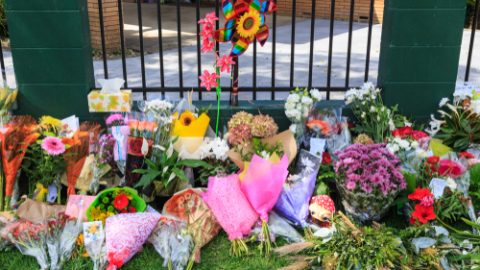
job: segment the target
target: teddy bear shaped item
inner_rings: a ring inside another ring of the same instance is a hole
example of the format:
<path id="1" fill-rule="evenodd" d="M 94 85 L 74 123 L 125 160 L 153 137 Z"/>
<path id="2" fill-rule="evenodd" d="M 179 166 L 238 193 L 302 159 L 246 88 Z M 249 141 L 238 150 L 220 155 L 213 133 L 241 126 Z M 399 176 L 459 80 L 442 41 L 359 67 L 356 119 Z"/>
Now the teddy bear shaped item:
<path id="1" fill-rule="evenodd" d="M 312 220 L 314 223 L 321 227 L 331 227 L 332 225 L 331 221 L 333 217 L 335 210 L 335 206 L 333 200 L 327 195 L 318 195 L 312 197 L 310 202 L 309 209 Z"/>

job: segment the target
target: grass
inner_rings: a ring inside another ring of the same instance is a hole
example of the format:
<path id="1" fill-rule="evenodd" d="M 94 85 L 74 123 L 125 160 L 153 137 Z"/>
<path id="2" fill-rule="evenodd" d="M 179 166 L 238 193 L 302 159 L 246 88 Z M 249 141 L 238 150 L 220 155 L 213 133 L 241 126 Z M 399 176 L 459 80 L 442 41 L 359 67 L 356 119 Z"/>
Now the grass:
<path id="1" fill-rule="evenodd" d="M 222 270 L 242 269 L 249 270 L 271 270 L 280 268 L 289 264 L 288 258 L 273 255 L 269 258 L 265 258 L 259 254 L 256 249 L 256 245 L 250 245 L 251 255 L 241 258 L 237 258 L 230 256 L 229 252 L 230 248 L 230 243 L 226 235 L 222 232 L 215 239 L 202 249 L 202 263 L 194 265 L 194 269 L 201 270 L 213 270 L 211 269 Z M 127 270 L 155 270 L 160 269 L 163 262 L 161 258 L 151 245 L 148 244 L 144 246 L 144 250 L 140 252 L 129 261 L 122 269 Z M 33 257 L 23 255 L 15 249 L 0 253 L 0 269 L 5 270 L 15 270 L 19 269 L 26 270 L 34 270 L 38 269 L 38 265 Z M 93 266 L 89 258 L 84 258 L 76 256 L 71 259 L 65 266 L 64 270 L 82 270 L 92 269 Z"/>

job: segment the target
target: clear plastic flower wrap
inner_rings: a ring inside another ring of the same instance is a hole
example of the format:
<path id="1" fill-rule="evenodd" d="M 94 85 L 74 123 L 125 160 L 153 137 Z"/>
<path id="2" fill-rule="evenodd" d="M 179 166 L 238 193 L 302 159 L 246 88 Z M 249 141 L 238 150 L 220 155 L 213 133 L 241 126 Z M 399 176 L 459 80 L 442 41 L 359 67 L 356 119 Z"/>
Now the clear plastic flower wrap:
<path id="1" fill-rule="evenodd" d="M 84 243 L 85 249 L 93 262 L 93 270 L 104 269 L 106 264 L 106 255 L 105 236 L 105 232 L 101 221 L 95 221 L 91 222 L 87 222 L 83 223 L 83 227 Z"/>
<path id="2" fill-rule="evenodd" d="M 163 267 L 167 267 L 167 269 L 183 270 L 187 265 L 191 256 L 191 252 L 193 248 L 193 240 L 191 236 L 186 233 L 186 223 L 171 217 L 162 216 L 161 218 L 148 240 L 163 259 L 164 260 Z"/>
<path id="3" fill-rule="evenodd" d="M 160 215 L 155 213 L 129 213 L 127 214 L 120 214 L 107 218 L 105 230 L 106 234 L 106 248 L 108 264 L 107 270 L 113 270 L 118 269 L 130 260 L 142 247 L 160 219 Z"/>
<path id="4" fill-rule="evenodd" d="M 334 153 L 338 151 L 342 150 L 352 143 L 352 139 L 350 131 L 348 125 L 348 121 L 347 117 L 341 117 L 341 119 L 332 130 L 332 133 L 327 139 L 326 147 L 329 153 Z"/>
<path id="5" fill-rule="evenodd" d="M 201 195 L 202 197 L 214 214 L 217 220 L 225 231 L 232 242 L 232 254 L 235 256 L 241 256 L 248 252 L 248 248 L 242 240 L 243 236 L 248 235 L 258 219 L 258 214 L 255 212 L 245 196 L 240 189 L 239 178 L 237 174 L 233 174 L 226 176 L 214 176 L 209 178 L 208 187 L 207 191 Z"/>
<path id="6" fill-rule="evenodd" d="M 31 256 L 35 258 L 41 270 L 49 269 L 49 262 L 48 258 L 46 240 L 47 242 L 47 225 L 43 223 L 44 224 L 35 224 L 25 220 L 18 220 L 9 225 L 8 234 L 8 238 L 12 244 L 14 244 L 19 251 L 24 255 Z"/>
<path id="7" fill-rule="evenodd" d="M 81 222 L 82 216 L 80 215 L 75 219 L 66 216 L 61 214 L 48 221 L 48 232 L 46 241 L 49 257 L 50 255 L 50 269 L 52 270 L 63 269 L 63 266 L 70 257 L 75 246 L 76 241 L 81 231 Z"/>
<path id="8" fill-rule="evenodd" d="M 302 149 L 299 155 L 296 166 L 295 173 L 290 175 L 283 187 L 282 192 L 275 205 L 275 209 L 277 213 L 283 216 L 296 226 L 305 227 L 309 212 L 308 208 L 310 199 L 314 191 L 318 171 L 322 160 L 318 157 Z"/>
<path id="9" fill-rule="evenodd" d="M 289 242 L 303 242 L 304 240 L 301 235 L 296 229 L 291 226 L 287 220 L 278 214 L 274 210 L 269 213 L 268 227 L 269 226 L 270 237 L 275 241 L 277 237 L 282 237 Z M 261 241 L 264 237 L 261 226 L 257 226 L 253 229 L 252 233 L 259 236 L 258 237 Z"/>

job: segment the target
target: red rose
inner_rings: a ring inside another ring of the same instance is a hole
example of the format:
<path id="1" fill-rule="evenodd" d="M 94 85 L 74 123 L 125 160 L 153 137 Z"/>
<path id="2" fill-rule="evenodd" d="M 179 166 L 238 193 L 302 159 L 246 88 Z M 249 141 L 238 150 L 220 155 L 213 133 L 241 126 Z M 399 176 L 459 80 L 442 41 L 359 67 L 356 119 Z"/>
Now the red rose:
<path id="1" fill-rule="evenodd" d="M 129 201 L 128 197 L 124 194 L 118 194 L 115 198 L 113 202 L 113 206 L 118 210 L 122 210 L 126 208 L 128 206 L 129 202 Z"/>
<path id="2" fill-rule="evenodd" d="M 322 164 L 324 164 L 328 165 L 332 163 L 332 159 L 330 154 L 328 152 L 324 151 L 322 155 Z"/>
<path id="3" fill-rule="evenodd" d="M 460 151 L 459 155 L 461 158 L 470 159 L 475 158 L 475 157 L 472 153 L 465 151 L 461 152 Z"/>
<path id="4" fill-rule="evenodd" d="M 134 207 L 129 207 L 128 210 L 129 213 L 136 213 L 137 211 L 138 210 Z"/>
<path id="5" fill-rule="evenodd" d="M 143 156 L 141 152 L 142 145 L 143 143 L 143 138 L 135 137 L 129 137 L 128 140 L 128 154 L 136 156 Z"/>
<path id="6" fill-rule="evenodd" d="M 413 200 L 421 201 L 423 198 L 428 197 L 433 197 L 433 195 L 430 190 L 429 188 L 416 188 L 414 192 L 408 195 L 408 199 Z"/>
<path id="7" fill-rule="evenodd" d="M 436 217 L 433 206 L 429 206 L 427 207 L 420 204 L 416 204 L 415 206 L 415 210 L 412 214 L 411 218 L 423 224 L 435 219 Z"/>
<path id="8" fill-rule="evenodd" d="M 423 138 L 425 138 L 429 136 L 428 134 L 422 131 L 414 130 L 411 135 L 413 139 L 417 141 Z"/>
<path id="9" fill-rule="evenodd" d="M 399 137 L 403 139 L 407 138 L 412 135 L 413 129 L 411 127 L 407 126 L 406 127 L 398 128 L 393 131 L 392 134 L 395 137 Z"/>
<path id="10" fill-rule="evenodd" d="M 437 156 L 432 156 L 428 158 L 427 161 L 429 164 L 437 164 L 440 160 L 441 159 Z"/>

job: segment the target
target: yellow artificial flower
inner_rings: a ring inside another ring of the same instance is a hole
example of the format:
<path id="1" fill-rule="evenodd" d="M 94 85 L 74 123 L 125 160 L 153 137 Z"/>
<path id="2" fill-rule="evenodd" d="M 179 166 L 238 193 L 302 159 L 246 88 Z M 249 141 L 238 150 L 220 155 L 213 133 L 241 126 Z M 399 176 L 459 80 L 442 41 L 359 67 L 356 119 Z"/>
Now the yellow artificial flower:
<path id="1" fill-rule="evenodd" d="M 36 194 L 34 199 L 39 202 L 43 202 L 44 201 L 46 196 L 49 190 L 42 185 L 44 184 L 38 183 L 36 184 L 36 188 L 34 192 Z"/>
<path id="2" fill-rule="evenodd" d="M 209 126 L 210 119 L 204 112 L 197 118 L 192 112 L 187 110 L 178 116 L 178 114 L 174 114 L 174 118 L 177 119 L 173 121 L 173 125 L 172 134 L 173 136 L 182 137 L 204 137 Z"/>
<path id="3" fill-rule="evenodd" d="M 253 39 L 254 37 L 260 29 L 261 21 L 260 13 L 257 10 L 251 9 L 250 10 L 242 15 L 238 21 L 236 30 L 239 35 L 244 38 L 249 39 Z"/>
<path id="4" fill-rule="evenodd" d="M 45 129 L 49 129 L 51 128 L 57 130 L 61 128 L 62 127 L 62 123 L 61 120 L 58 119 L 51 116 L 45 115 L 47 116 L 42 116 L 40 119 L 40 126 Z"/>

